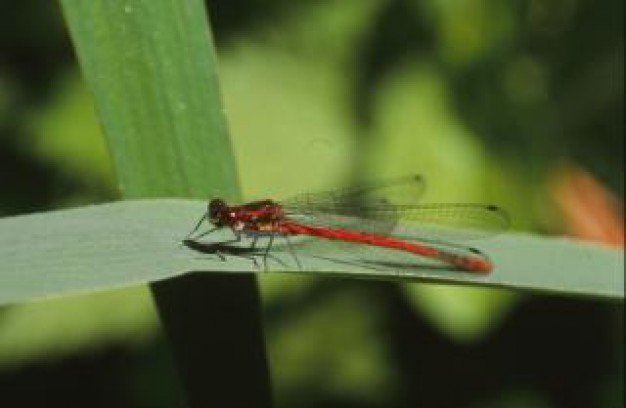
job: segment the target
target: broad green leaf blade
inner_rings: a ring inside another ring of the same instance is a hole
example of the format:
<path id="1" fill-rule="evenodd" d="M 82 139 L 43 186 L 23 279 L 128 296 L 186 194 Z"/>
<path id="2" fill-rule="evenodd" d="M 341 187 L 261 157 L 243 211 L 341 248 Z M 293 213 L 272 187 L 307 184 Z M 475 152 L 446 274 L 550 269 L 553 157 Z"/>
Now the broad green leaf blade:
<path id="1" fill-rule="evenodd" d="M 180 238 L 185 234 L 183 216 L 174 212 L 181 211 L 181 206 L 172 206 L 170 202 L 156 203 L 137 201 L 130 201 L 60 211 L 7 218 L 0 220 L 0 245 L 2 249 L 0 272 L 0 303 L 19 302 L 27 300 L 139 284 L 173 276 L 184 269 L 193 267 L 193 262 L 179 247 Z M 192 261 L 180 270 L 180 262 Z M 191 210 L 186 216 L 193 218 Z"/>
<path id="2" fill-rule="evenodd" d="M 204 5 L 198 0 L 176 2 L 135 0 L 127 1 L 95 0 L 91 1 L 63 0 L 62 5 L 85 77 L 95 99 L 97 111 L 110 147 L 123 195 L 128 198 L 186 196 L 204 197 L 211 192 L 233 198 L 237 197 L 237 180 L 220 97 L 215 60 Z"/>
<path id="3" fill-rule="evenodd" d="M 95 103 L 111 150 L 123 196 L 127 198 L 184 196 L 206 197 L 209 193 L 235 199 L 238 193 L 234 160 L 219 95 L 216 64 L 206 12 L 203 0 L 62 0 L 63 8 L 85 77 L 94 94 Z M 220 406 L 230 404 L 269 406 L 270 390 L 260 319 L 258 290 L 252 275 L 238 277 L 202 275 L 158 283 L 151 287 L 161 320 L 175 353 L 189 406 Z M 162 276 L 163 264 L 153 263 L 151 273 L 147 265 L 138 265 L 133 275 L 152 273 Z M 254 391 L 233 395 L 224 391 L 242 387 Z M 215 378 L 208 389 L 205 379 Z M 226 290 L 213 292 L 225 284 Z M 229 369 L 234 363 L 239 371 Z"/>
<path id="4" fill-rule="evenodd" d="M 0 304 L 39 298 L 120 287 L 155 281 L 193 271 L 242 273 L 259 270 L 251 260 L 231 255 L 224 262 L 216 256 L 196 252 L 183 247 L 180 243 L 204 209 L 204 203 L 195 200 L 137 200 L 9 218 L 0 220 Z M 309 250 L 308 245 L 295 243 L 299 258 L 306 268 L 301 273 L 407 281 L 428 281 L 468 285 L 494 286 L 564 294 L 620 299 L 624 297 L 623 252 L 563 239 L 544 238 L 521 234 L 504 234 L 481 242 L 480 248 L 490 255 L 496 266 L 492 274 L 484 275 L 461 272 L 430 265 L 420 259 L 393 251 L 373 250 L 369 259 L 370 269 L 356 263 L 342 262 L 345 258 L 362 259 L 364 253 L 359 246 L 316 254 Z M 270 260 L 271 271 L 294 271 L 293 260 L 286 249 L 277 245 L 275 254 L 284 264 Z M 230 238 L 228 231 L 211 237 L 217 240 Z"/>

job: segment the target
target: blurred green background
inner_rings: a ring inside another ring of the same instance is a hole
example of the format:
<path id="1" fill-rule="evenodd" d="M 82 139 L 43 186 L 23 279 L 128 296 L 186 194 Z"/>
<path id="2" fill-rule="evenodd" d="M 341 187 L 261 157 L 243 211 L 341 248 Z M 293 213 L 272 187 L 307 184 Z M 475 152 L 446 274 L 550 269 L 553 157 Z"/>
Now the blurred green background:
<path id="1" fill-rule="evenodd" d="M 493 202 L 507 208 L 517 229 L 553 234 L 570 234 L 619 246 L 623 239 L 622 197 L 623 193 L 623 2 L 617 1 L 376 0 L 302 1 L 213 0 L 207 3 L 217 44 L 222 90 L 245 198 L 280 197 L 375 178 L 420 172 L 428 179 L 427 201 Z M 260 277 L 273 382 L 278 407 L 623 407 L 623 305 L 589 300 L 520 294 L 499 290 L 279 276 Z M 0 211 L 3 216 L 117 199 L 113 172 L 88 90 L 82 80 L 57 2 L 43 0 L 3 1 L 0 22 L 0 164 L 4 178 Z M 0 308 L 0 400 L 3 406 L 181 407 L 179 391 L 149 294 L 145 287 Z"/>

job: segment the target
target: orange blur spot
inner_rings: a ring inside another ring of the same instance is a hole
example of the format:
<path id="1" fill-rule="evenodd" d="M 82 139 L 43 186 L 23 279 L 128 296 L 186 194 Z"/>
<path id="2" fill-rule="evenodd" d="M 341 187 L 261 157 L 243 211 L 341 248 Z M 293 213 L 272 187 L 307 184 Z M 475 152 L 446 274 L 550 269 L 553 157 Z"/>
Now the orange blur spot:
<path id="1" fill-rule="evenodd" d="M 588 172 L 580 167 L 569 165 L 557 171 L 551 183 L 551 189 L 552 197 L 563 218 L 565 231 L 568 235 L 579 238 L 603 243 L 618 247 L 624 247 L 625 239 L 623 205 L 612 192 Z"/>

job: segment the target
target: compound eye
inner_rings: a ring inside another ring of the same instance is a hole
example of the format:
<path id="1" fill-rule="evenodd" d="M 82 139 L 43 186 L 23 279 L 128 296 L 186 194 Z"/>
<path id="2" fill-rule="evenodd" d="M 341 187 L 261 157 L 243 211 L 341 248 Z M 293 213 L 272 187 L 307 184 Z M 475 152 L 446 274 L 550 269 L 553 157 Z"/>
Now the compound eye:
<path id="1" fill-rule="evenodd" d="M 221 218 L 222 213 L 227 206 L 223 200 L 219 199 L 215 199 L 210 201 L 209 205 L 207 210 L 209 218 L 212 222 L 217 221 Z"/>

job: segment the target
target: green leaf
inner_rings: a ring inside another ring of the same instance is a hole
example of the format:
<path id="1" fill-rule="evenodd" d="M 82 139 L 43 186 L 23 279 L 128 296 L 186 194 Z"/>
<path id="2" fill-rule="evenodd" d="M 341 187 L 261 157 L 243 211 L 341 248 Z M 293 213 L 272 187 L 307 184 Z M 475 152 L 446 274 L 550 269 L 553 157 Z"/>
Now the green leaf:
<path id="1" fill-rule="evenodd" d="M 97 111 L 109 144 L 123 196 L 127 198 L 186 196 L 204 197 L 210 193 L 231 198 L 237 197 L 238 190 L 234 160 L 221 104 L 213 46 L 203 0 L 172 1 L 168 0 L 62 0 L 63 8 L 84 74 L 93 93 Z M 188 406 L 250 405 L 250 399 L 260 406 L 268 406 L 270 399 L 268 372 L 265 363 L 257 287 L 253 276 L 197 275 L 155 283 L 151 288 L 159 314 L 178 363 Z M 163 264 L 156 257 L 148 263 L 138 262 L 128 269 L 121 267 L 122 259 L 107 266 L 146 283 L 148 276 L 172 277 L 171 262 L 179 256 L 174 253 L 180 237 L 158 244 L 150 238 L 150 232 L 136 231 L 135 241 L 173 258 Z M 111 242 L 113 252 L 121 253 L 119 246 L 134 245 L 126 240 Z M 235 387 L 247 389 L 247 393 L 232 394 L 224 391 Z M 86 265 L 76 265 L 75 274 L 84 273 Z M 58 275 L 67 285 L 72 277 Z M 207 388 L 206 377 L 215 379 Z M 232 398 L 239 398 L 249 402 L 237 402 Z M 148 248 L 134 248 L 141 253 Z M 238 370 L 229 370 L 233 364 Z"/>
<path id="2" fill-rule="evenodd" d="M 62 0 L 63 8 L 85 77 L 95 99 L 97 112 L 109 144 L 124 197 L 184 196 L 204 197 L 211 191 L 233 198 L 237 196 L 237 183 L 231 149 L 220 99 L 215 60 L 203 2 L 197 0 L 180 2 L 135 0 L 127 1 L 92 1 Z"/>
<path id="3" fill-rule="evenodd" d="M 229 255 L 226 262 L 214 255 L 198 253 L 182 246 L 181 241 L 205 209 L 205 204 L 197 201 L 172 199 L 168 200 L 137 200 L 0 219 L 0 257 L 3 261 L 0 271 L 0 303 L 20 302 L 33 299 L 128 286 L 164 279 L 192 271 L 225 272 L 239 273 L 259 270 L 250 259 Z M 304 268 L 301 273 L 405 281 L 423 281 L 511 288 L 574 295 L 620 299 L 624 297 L 623 251 L 558 238 L 545 238 L 524 234 L 504 234 L 497 237 L 476 242 L 478 248 L 488 253 L 497 267 L 488 275 L 456 271 L 429 263 L 409 254 L 372 248 L 364 252 L 361 245 L 351 245 L 346 248 L 332 249 L 333 245 L 325 245 L 320 249 L 309 243 L 293 243 Z M 268 261 L 272 271 L 296 271 L 293 260 L 284 244 L 277 242 L 274 253 L 276 258 Z M 228 231 L 210 237 L 218 241 L 230 238 Z M 364 260 L 370 267 L 363 267 Z M 355 262 L 343 262 L 350 258 Z"/>

